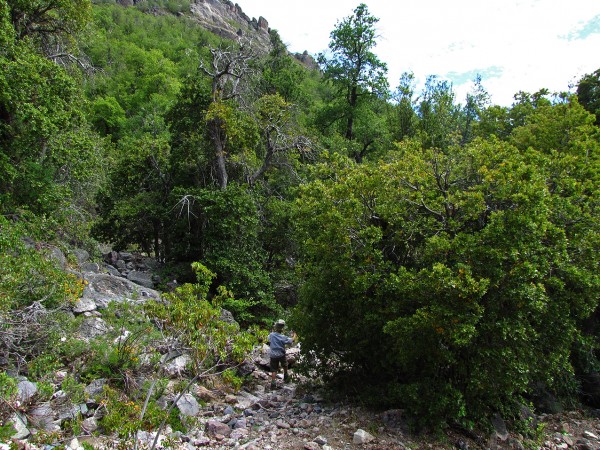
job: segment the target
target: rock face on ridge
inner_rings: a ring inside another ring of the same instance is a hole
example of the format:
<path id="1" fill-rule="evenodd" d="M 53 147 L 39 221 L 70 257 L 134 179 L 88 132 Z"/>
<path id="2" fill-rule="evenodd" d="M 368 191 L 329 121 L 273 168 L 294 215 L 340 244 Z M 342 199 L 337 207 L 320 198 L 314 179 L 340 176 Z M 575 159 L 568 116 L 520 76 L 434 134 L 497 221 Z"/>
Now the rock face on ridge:
<path id="1" fill-rule="evenodd" d="M 210 31 L 222 37 L 230 39 L 236 39 L 242 36 L 248 36 L 257 42 L 261 48 L 268 49 L 270 45 L 269 34 L 269 25 L 266 19 L 262 16 L 257 19 L 248 17 L 239 5 L 228 0 L 194 0 L 191 6 L 191 12 L 195 19 L 199 21 L 201 25 Z"/>

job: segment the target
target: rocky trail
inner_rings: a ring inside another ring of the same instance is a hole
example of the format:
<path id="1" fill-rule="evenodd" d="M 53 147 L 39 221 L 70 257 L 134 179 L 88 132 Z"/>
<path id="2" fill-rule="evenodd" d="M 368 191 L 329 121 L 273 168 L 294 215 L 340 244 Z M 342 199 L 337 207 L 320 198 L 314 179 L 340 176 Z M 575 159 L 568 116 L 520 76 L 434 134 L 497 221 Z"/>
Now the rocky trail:
<path id="1" fill-rule="evenodd" d="M 290 449 L 319 450 L 350 449 L 388 450 L 405 449 L 533 449 L 554 450 L 563 449 L 600 450 L 600 420 L 592 418 L 580 411 L 535 417 L 540 433 L 537 443 L 507 431 L 503 423 L 496 424 L 496 429 L 491 435 L 483 436 L 467 435 L 451 431 L 442 436 L 413 435 L 409 433 L 400 410 L 377 412 L 369 411 L 353 405 L 338 403 L 325 403 L 309 384 L 293 382 L 286 384 L 278 378 L 276 390 L 270 390 L 267 372 L 259 371 L 254 376 L 256 383 L 235 393 L 228 393 L 196 386 L 177 403 L 182 413 L 196 424 L 188 433 L 174 432 L 168 428 L 158 436 L 156 449 L 192 450 L 207 449 L 285 450 Z M 64 447 L 47 445 L 39 447 L 20 440 L 16 449 L 47 450 L 62 448 L 66 450 L 85 450 L 84 442 L 99 450 L 134 448 L 131 440 L 125 441 L 111 436 L 79 436 L 65 443 Z M 157 433 L 140 431 L 137 435 L 137 449 L 151 449 Z M 196 398 L 206 402 L 206 406 L 199 406 Z"/>
<path id="2" fill-rule="evenodd" d="M 185 433 L 165 428 L 161 433 L 138 431 L 135 440 L 102 435 L 99 421 L 102 416 L 102 406 L 93 400 L 102 390 L 105 380 L 95 380 L 84 387 L 86 401 L 76 404 L 69 401 L 59 387 L 67 372 L 57 371 L 55 378 L 56 391 L 48 402 L 36 402 L 37 385 L 19 376 L 18 406 L 21 413 L 12 419 L 17 432 L 8 443 L 0 443 L 0 450 L 68 450 L 151 449 L 156 438 L 156 449 L 192 450 L 209 449 L 285 450 L 290 449 L 318 450 L 349 449 L 393 450 L 398 449 L 561 449 L 600 450 L 600 420 L 591 412 L 576 411 L 557 415 L 530 415 L 530 433 L 526 437 L 507 430 L 507 425 L 499 416 L 494 422 L 494 430 L 485 434 L 451 430 L 442 435 L 411 434 L 402 410 L 370 411 L 351 403 L 327 403 L 318 383 L 292 372 L 292 381 L 284 383 L 280 373 L 275 390 L 271 389 L 268 368 L 268 347 L 264 344 L 249 355 L 244 369 L 248 383 L 236 392 L 229 388 L 194 383 L 181 393 L 179 376 L 184 370 L 186 363 L 185 355 L 173 358 L 166 368 L 172 379 L 162 401 L 165 408 L 176 401 L 182 422 L 187 425 Z M 108 332 L 101 313 L 111 301 L 142 302 L 149 298 L 158 298 L 160 293 L 152 289 L 155 279 L 149 267 L 131 254 L 117 254 L 112 252 L 104 264 L 89 263 L 85 254 L 78 255 L 81 276 L 86 282 L 84 295 L 73 307 L 73 314 L 83 316 L 79 334 L 82 339 L 92 339 Z M 50 444 L 36 444 L 36 435 L 61 431 L 64 422 L 80 417 L 82 432 L 76 437 Z M 288 358 L 293 361 L 298 357 L 300 349 L 295 347 L 289 350 Z M 58 254 L 58 261 L 65 259 Z"/>

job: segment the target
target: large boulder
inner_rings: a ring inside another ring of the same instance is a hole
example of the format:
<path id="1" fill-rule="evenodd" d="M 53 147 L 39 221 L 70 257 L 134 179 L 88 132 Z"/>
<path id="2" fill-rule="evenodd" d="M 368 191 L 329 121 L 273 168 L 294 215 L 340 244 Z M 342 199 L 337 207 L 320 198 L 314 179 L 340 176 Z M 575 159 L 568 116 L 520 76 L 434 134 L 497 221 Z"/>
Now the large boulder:
<path id="1" fill-rule="evenodd" d="M 135 283 L 150 289 L 154 288 L 154 282 L 152 278 L 152 274 L 148 272 L 142 272 L 134 270 L 127 274 L 127 279 Z"/>
<path id="2" fill-rule="evenodd" d="M 26 417 L 19 414 L 14 414 L 9 420 L 15 431 L 15 432 L 11 437 L 16 440 L 23 439 L 30 435 L 30 432 L 28 428 L 27 421 Z"/>
<path id="3" fill-rule="evenodd" d="M 89 299 L 95 302 L 96 306 L 100 309 L 106 308 L 109 303 L 114 301 L 119 302 L 142 303 L 150 299 L 160 300 L 160 292 L 140 285 L 124 278 L 112 276 L 108 274 L 91 273 L 87 273 L 83 275 L 87 282 L 82 299 Z"/>
<path id="4" fill-rule="evenodd" d="M 199 404 L 192 394 L 186 393 L 179 398 L 176 405 L 179 410 L 181 415 L 191 417 L 196 416 L 200 412 L 200 408 Z"/>
<path id="5" fill-rule="evenodd" d="M 72 249 L 71 252 L 75 257 L 77 261 L 80 266 L 85 263 L 89 261 L 90 257 L 89 253 L 85 250 L 76 248 L 77 249 Z"/>
<path id="6" fill-rule="evenodd" d="M 60 267 L 64 269 L 67 265 L 67 259 L 64 254 L 59 248 L 52 246 L 49 251 L 49 257 L 55 261 L 59 266 Z"/>
<path id="7" fill-rule="evenodd" d="M 359 429 L 354 433 L 353 438 L 353 443 L 359 445 L 363 445 L 368 443 L 374 440 L 376 438 L 375 437 L 366 431 L 361 429 Z"/>
<path id="8" fill-rule="evenodd" d="M 28 403 L 38 391 L 36 384 L 31 382 L 27 380 L 24 380 L 19 382 L 17 386 L 18 390 L 18 397 L 21 403 Z"/>
<path id="9" fill-rule="evenodd" d="M 209 420 L 206 424 L 206 431 L 208 435 L 212 436 L 221 435 L 226 437 L 230 435 L 232 430 L 228 425 L 223 423 L 216 420 Z"/>
<path id="10" fill-rule="evenodd" d="M 164 359 L 169 361 L 164 367 L 164 371 L 168 376 L 173 377 L 179 377 L 183 375 L 190 364 L 192 360 L 190 356 L 186 354 L 183 354 L 169 360 L 170 356 Z"/>
<path id="11" fill-rule="evenodd" d="M 85 340 L 89 340 L 106 334 L 109 330 L 109 328 L 105 321 L 98 317 L 93 317 L 91 318 L 86 318 L 80 326 L 79 330 L 79 334 L 81 338 Z"/>

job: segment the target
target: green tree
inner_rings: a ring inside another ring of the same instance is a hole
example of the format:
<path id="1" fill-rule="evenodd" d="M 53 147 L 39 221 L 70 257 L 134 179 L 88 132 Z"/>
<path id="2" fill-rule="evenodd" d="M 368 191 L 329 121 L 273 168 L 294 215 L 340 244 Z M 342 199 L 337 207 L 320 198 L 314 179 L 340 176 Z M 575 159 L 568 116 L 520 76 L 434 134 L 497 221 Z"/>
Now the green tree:
<path id="1" fill-rule="evenodd" d="M 314 353 L 324 374 L 354 392 L 356 386 L 374 402 L 387 401 L 386 406 L 404 407 L 425 423 L 456 422 L 466 424 L 499 411 L 509 415 L 517 400 L 539 381 L 558 392 L 559 381 L 572 376 L 571 349 L 579 333 L 580 321 L 597 307 L 600 278 L 596 271 L 599 217 L 596 211 L 599 149 L 589 117 L 577 103 L 567 102 L 536 108 L 513 133 L 515 145 L 493 138 L 440 149 L 423 149 L 418 141 L 405 141 L 384 162 L 357 166 L 335 155 L 329 165 L 316 168 L 316 180 L 303 187 L 298 203 L 297 238 L 302 244 L 298 267 L 305 280 L 293 321 L 307 351 Z"/>
<path id="2" fill-rule="evenodd" d="M 227 161 L 228 155 L 231 151 L 229 142 L 234 135 L 243 139 L 244 135 L 239 127 L 244 125 L 244 118 L 238 114 L 232 101 L 240 96 L 251 74 L 254 70 L 251 65 L 251 61 L 255 56 L 254 50 L 247 45 L 229 45 L 211 49 L 211 58 L 209 64 L 201 63 L 199 67 L 210 80 L 212 102 L 208 108 L 205 118 L 209 137 L 213 145 L 213 154 L 217 183 L 221 189 L 226 189 L 228 182 L 228 176 Z"/>
<path id="3" fill-rule="evenodd" d="M 418 134 L 419 138 L 423 143 L 424 147 L 431 148 L 446 149 L 452 144 L 460 142 L 460 109 L 455 102 L 455 95 L 451 83 L 445 80 L 441 80 L 436 76 L 430 76 L 427 80 L 418 105 L 418 114 L 419 118 L 418 127 Z"/>
<path id="4" fill-rule="evenodd" d="M 373 50 L 376 45 L 376 31 L 375 26 L 379 19 L 370 14 L 365 4 L 361 4 L 354 10 L 354 14 L 340 21 L 330 35 L 329 53 L 319 55 L 318 60 L 324 73 L 324 79 L 332 82 L 337 91 L 338 105 L 331 112 L 334 116 L 332 121 L 342 119 L 345 123 L 344 137 L 350 141 L 356 138 L 355 122 L 359 112 L 359 106 L 369 98 L 373 96 L 387 96 L 388 85 L 386 77 L 387 69 L 386 65 L 378 59 Z"/>
<path id="5" fill-rule="evenodd" d="M 596 116 L 595 124 L 600 126 L 600 68 L 591 74 L 587 74 L 582 77 L 577 86 L 577 93 L 579 101 L 584 107 L 589 112 Z"/>
<path id="6" fill-rule="evenodd" d="M 390 119 L 393 138 L 397 141 L 401 141 L 406 138 L 414 137 L 416 133 L 417 119 L 415 100 L 414 98 L 415 92 L 415 78 L 413 72 L 406 72 L 401 75 L 398 87 L 392 96 L 395 104 L 391 106 L 391 117 Z"/>
<path id="7" fill-rule="evenodd" d="M 467 94 L 465 104 L 462 110 L 463 122 L 461 128 L 461 145 L 464 145 L 474 139 L 476 124 L 480 121 L 481 115 L 484 110 L 490 103 L 489 95 L 482 86 L 481 76 L 478 74 L 474 81 L 474 85 L 471 91 Z"/>
<path id="8" fill-rule="evenodd" d="M 260 80 L 261 90 L 268 94 L 280 94 L 286 102 L 307 102 L 306 95 L 303 91 L 302 84 L 307 75 L 307 70 L 302 67 L 288 52 L 286 47 L 276 30 L 270 30 L 270 36 L 271 50 L 265 58 L 262 67 L 262 75 Z"/>
<path id="9" fill-rule="evenodd" d="M 46 8 L 41 7 L 44 2 L 8 2 L 9 12 L 13 22 L 3 22 L 4 36 L 13 37 L 0 51 L 0 195 L 3 213 L 24 207 L 36 213 L 53 213 L 65 216 L 88 214 L 93 206 L 93 191 L 102 180 L 103 143 L 90 131 L 83 113 L 85 102 L 76 81 L 68 74 L 66 70 L 42 55 L 29 39 L 25 39 L 27 28 L 40 35 L 46 28 L 40 25 L 53 20 L 57 13 L 54 2 L 47 5 L 49 17 L 45 17 Z M 38 21 L 25 26 L 22 21 L 30 14 L 29 6 L 40 6 Z M 72 28 L 51 25 L 45 33 L 61 33 Z M 68 20 L 68 16 L 56 20 Z"/>
<path id="10" fill-rule="evenodd" d="M 17 40 L 29 38 L 48 56 L 52 58 L 60 58 L 65 49 L 65 39 L 71 39 L 86 26 L 91 16 L 91 2 L 87 0 L 6 0 Z"/>
<path id="11" fill-rule="evenodd" d="M 112 242 L 118 248 L 125 249 L 132 245 L 149 254 L 153 253 L 158 260 L 164 260 L 169 246 L 168 235 L 165 231 L 167 227 L 168 207 L 165 203 L 169 197 L 172 187 L 170 166 L 170 145 L 164 137 L 154 137 L 148 133 L 138 138 L 130 136 L 122 139 L 117 146 L 115 160 L 109 174 L 109 181 L 106 188 L 98 194 L 99 216 L 93 230 L 95 236 L 107 242 Z"/>

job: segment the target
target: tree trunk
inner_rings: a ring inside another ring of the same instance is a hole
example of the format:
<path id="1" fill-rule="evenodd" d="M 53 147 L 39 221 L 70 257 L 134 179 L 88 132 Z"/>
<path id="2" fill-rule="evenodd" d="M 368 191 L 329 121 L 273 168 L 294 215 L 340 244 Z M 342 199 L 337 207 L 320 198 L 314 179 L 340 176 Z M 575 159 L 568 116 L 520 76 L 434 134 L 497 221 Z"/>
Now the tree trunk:
<path id="1" fill-rule="evenodd" d="M 216 165 L 217 179 L 219 186 L 222 190 L 226 189 L 228 181 L 228 176 L 226 168 L 225 151 L 224 141 L 225 137 L 223 134 L 220 120 L 214 119 L 209 122 L 210 136 L 215 149 Z"/>
<path id="2" fill-rule="evenodd" d="M 249 177 L 248 181 L 251 186 L 253 186 L 257 179 L 263 175 L 267 171 L 271 164 L 274 154 L 274 149 L 269 132 L 266 132 L 266 144 L 267 148 L 265 157 L 261 166 L 256 172 Z"/>
<path id="3" fill-rule="evenodd" d="M 349 101 L 349 114 L 347 124 L 346 134 L 345 136 L 347 140 L 353 140 L 353 125 L 354 115 L 358 97 L 357 89 L 356 85 L 352 86 Z"/>

